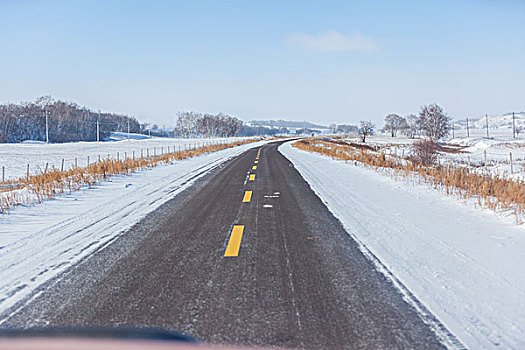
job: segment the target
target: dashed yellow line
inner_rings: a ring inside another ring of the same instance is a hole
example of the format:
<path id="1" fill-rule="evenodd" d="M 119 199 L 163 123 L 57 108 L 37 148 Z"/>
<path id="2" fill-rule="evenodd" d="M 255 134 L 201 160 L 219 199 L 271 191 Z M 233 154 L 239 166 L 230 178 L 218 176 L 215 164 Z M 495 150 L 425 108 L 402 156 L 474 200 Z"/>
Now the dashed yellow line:
<path id="1" fill-rule="evenodd" d="M 244 225 L 234 225 L 231 234 L 224 256 L 227 257 L 237 257 L 239 252 L 243 234 L 244 229 Z"/>
<path id="2" fill-rule="evenodd" d="M 245 192 L 242 202 L 250 202 L 251 200 L 252 195 L 252 191 L 245 191 Z"/>
<path id="3" fill-rule="evenodd" d="M 238 257 L 239 252 L 242 240 L 243 233 L 244 229 L 244 225 L 234 225 L 231 233 L 229 241 L 224 254 L 224 257 Z M 243 197 L 242 202 L 247 203 L 251 202 L 252 191 L 246 190 Z M 258 164 L 260 156 L 261 149 L 259 149 L 257 153 L 256 159 L 253 164 Z M 255 181 L 256 174 L 249 174 L 249 181 Z M 258 165 L 253 165 L 251 170 L 256 170 Z"/>

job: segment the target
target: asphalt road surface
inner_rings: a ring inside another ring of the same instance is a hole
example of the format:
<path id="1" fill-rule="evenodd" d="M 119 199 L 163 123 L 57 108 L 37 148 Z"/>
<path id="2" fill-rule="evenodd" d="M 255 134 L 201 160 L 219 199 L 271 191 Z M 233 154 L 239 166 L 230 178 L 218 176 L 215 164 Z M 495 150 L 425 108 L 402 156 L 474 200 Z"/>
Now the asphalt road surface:
<path id="1" fill-rule="evenodd" d="M 230 161 L 154 212 L 105 249 L 93 255 L 42 287 L 27 305 L 11 316 L 4 326 L 85 325 L 142 325 L 168 327 L 187 333 L 207 342 L 318 349 L 367 348 L 411 348 L 430 349 L 443 347 L 412 306 L 404 301 L 401 294 L 360 251 L 356 244 L 287 159 L 278 152 L 278 142 L 253 149 Z"/>

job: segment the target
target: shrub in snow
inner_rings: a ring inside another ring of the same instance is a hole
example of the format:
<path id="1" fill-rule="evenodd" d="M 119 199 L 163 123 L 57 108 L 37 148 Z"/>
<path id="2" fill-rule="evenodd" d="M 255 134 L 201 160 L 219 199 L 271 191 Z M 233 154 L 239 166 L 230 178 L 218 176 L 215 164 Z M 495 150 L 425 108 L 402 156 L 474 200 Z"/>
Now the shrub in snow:
<path id="1" fill-rule="evenodd" d="M 438 145 L 434 141 L 430 140 L 420 140 L 413 143 L 412 149 L 412 153 L 411 157 L 414 162 L 424 165 L 430 165 L 434 164 L 437 158 L 438 153 Z"/>

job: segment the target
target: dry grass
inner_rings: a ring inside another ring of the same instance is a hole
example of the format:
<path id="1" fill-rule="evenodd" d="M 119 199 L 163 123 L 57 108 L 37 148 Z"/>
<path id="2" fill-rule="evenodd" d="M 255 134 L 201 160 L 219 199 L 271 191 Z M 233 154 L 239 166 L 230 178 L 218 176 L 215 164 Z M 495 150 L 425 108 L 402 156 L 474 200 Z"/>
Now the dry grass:
<path id="1" fill-rule="evenodd" d="M 296 148 L 329 156 L 335 159 L 347 161 L 356 161 L 371 167 L 385 169 L 391 169 L 394 175 L 412 178 L 416 181 L 429 183 L 449 195 L 456 195 L 464 199 L 471 198 L 476 199 L 479 205 L 494 210 L 512 211 L 520 224 L 525 216 L 525 183 L 521 180 L 513 180 L 491 175 L 472 172 L 467 168 L 458 168 L 450 165 L 444 166 L 427 166 L 407 158 L 387 156 L 383 153 L 371 152 L 364 149 L 358 149 L 349 145 L 344 145 L 323 140 L 307 139 L 293 144 Z"/>
<path id="2" fill-rule="evenodd" d="M 245 141 L 226 144 L 205 146 L 199 148 L 144 158 L 129 158 L 124 160 L 106 159 L 93 163 L 86 167 L 79 167 L 65 171 L 52 169 L 44 173 L 27 177 L 22 177 L 17 180 L 0 183 L 0 213 L 4 213 L 14 206 L 33 203 L 39 203 L 46 199 L 50 199 L 59 194 L 72 192 L 84 187 L 90 187 L 102 180 L 114 175 L 130 174 L 138 170 L 154 167 L 163 164 L 167 164 L 171 162 L 225 149 L 257 141 L 253 139 Z"/>

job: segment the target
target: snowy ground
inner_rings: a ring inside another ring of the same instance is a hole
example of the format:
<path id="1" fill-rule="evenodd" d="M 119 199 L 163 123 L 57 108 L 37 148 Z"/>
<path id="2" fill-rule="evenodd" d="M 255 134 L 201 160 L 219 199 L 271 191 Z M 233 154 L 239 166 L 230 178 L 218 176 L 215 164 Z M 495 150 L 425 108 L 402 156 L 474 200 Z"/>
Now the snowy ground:
<path id="1" fill-rule="evenodd" d="M 465 137 L 463 138 L 456 138 L 447 140 L 447 144 L 453 144 L 466 147 L 460 153 L 450 154 L 452 153 L 443 154 L 441 158 L 446 162 L 450 161 L 455 164 L 461 164 L 463 167 L 469 165 L 481 168 L 485 162 L 485 155 L 486 157 L 487 171 L 500 176 L 525 179 L 525 139 L 512 139 L 501 137 L 494 137 L 489 139 L 482 137 Z M 511 153 L 513 165 L 511 170 Z"/>
<path id="2" fill-rule="evenodd" d="M 454 138 L 451 137 L 441 140 L 445 146 L 459 146 L 456 152 L 441 152 L 437 160 L 442 164 L 450 163 L 456 166 L 466 167 L 470 164 L 471 168 L 477 171 L 484 171 L 506 177 L 525 179 L 525 135 L 519 135 L 515 140 L 512 136 L 512 130 L 510 133 L 505 129 L 491 130 L 491 138 L 486 138 L 486 130 L 476 129 L 472 129 L 469 137 L 460 136 L 458 131 Z M 366 143 L 370 145 L 378 146 L 385 153 L 401 157 L 408 156 L 411 150 L 412 144 L 418 139 L 411 139 L 401 136 L 393 138 L 388 135 L 380 134 L 367 138 Z M 361 142 L 359 137 L 351 137 L 345 139 L 355 142 Z M 513 166 L 511 175 L 510 153 L 512 153 Z M 483 168 L 484 161 L 486 153 L 487 167 Z"/>
<path id="3" fill-rule="evenodd" d="M 115 133 L 111 139 L 121 141 L 63 143 L 51 144 L 39 143 L 20 143 L 16 144 L 0 143 L 0 172 L 2 167 L 5 169 L 5 179 L 16 179 L 27 174 L 27 165 L 29 164 L 31 174 L 38 174 L 44 171 L 47 162 L 49 167 L 61 168 L 62 159 L 64 159 L 64 171 L 75 165 L 75 158 L 78 166 L 86 166 L 89 157 L 90 162 L 106 158 L 116 158 L 118 153 L 119 158 L 132 157 L 134 151 L 137 158 L 142 152 L 143 156 L 156 154 L 167 153 L 169 147 L 170 151 L 207 144 L 228 143 L 247 138 L 212 138 L 208 139 L 200 138 L 195 139 L 155 138 L 149 138 L 143 139 L 143 135 L 138 136 L 132 134 L 132 139 L 127 140 L 127 134 L 122 134 Z M 0 173 L 0 182 L 2 174 Z"/>
<path id="4" fill-rule="evenodd" d="M 86 189 L 30 207 L 19 206 L 0 217 L 0 314 L 28 295 L 40 285 L 76 263 L 84 257 L 104 247 L 148 214 L 192 184 L 197 179 L 227 160 L 240 154 L 250 148 L 261 146 L 265 142 L 261 141 L 215 152 L 138 172 L 128 176 L 114 176 L 111 181 L 104 181 L 98 184 L 92 189 Z"/>
<path id="5" fill-rule="evenodd" d="M 403 181 L 398 182 L 373 170 L 334 160 L 322 155 L 299 150 L 287 143 L 280 147 L 280 151 L 289 158 L 301 174 L 358 243 L 364 252 L 375 261 L 377 268 L 399 285 L 409 301 L 411 294 L 437 317 L 466 346 L 473 349 L 498 347 L 507 348 L 525 348 L 525 254 L 525 230 L 508 218 L 498 218 L 493 212 L 476 208 L 472 202 L 463 203 L 452 197 L 448 197 L 425 185 L 409 184 Z"/>

